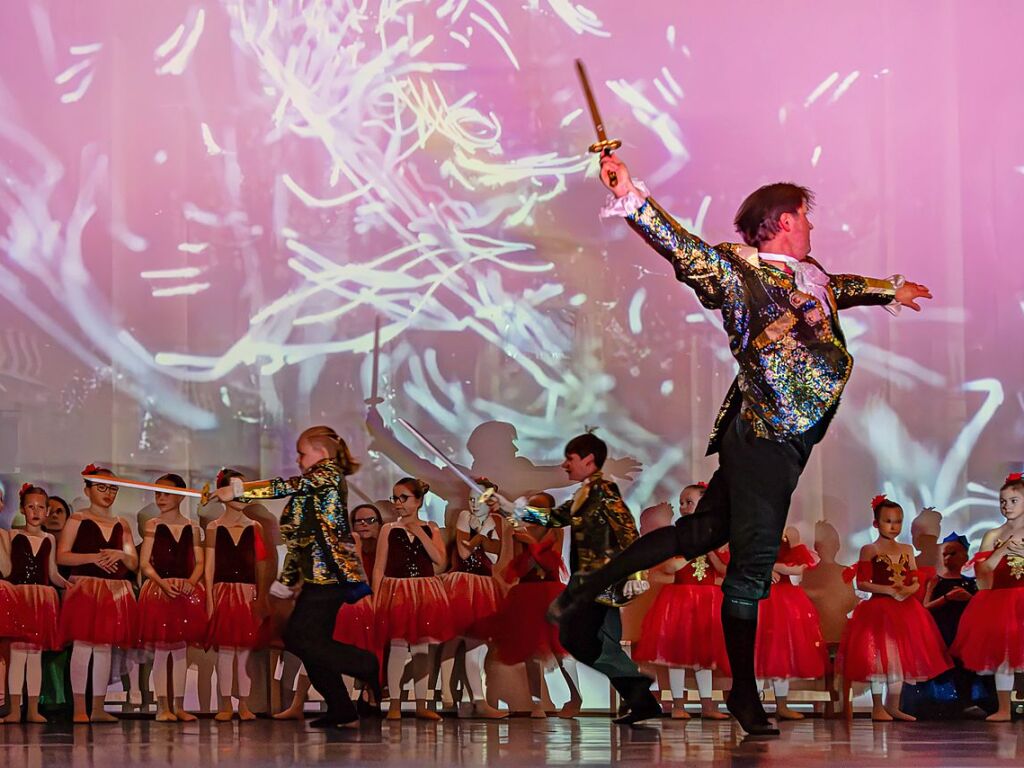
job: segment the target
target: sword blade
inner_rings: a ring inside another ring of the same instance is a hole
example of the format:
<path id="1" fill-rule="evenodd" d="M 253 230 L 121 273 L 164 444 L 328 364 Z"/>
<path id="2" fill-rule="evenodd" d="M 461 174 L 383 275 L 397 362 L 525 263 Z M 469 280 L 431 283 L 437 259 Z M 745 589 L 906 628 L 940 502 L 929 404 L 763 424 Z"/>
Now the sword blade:
<path id="1" fill-rule="evenodd" d="M 597 136 L 598 140 L 604 142 L 607 138 L 602 119 L 582 60 L 578 59 L 575 61 L 578 75 Z"/>
<path id="2" fill-rule="evenodd" d="M 402 417 L 396 420 L 417 439 L 433 456 L 439 460 L 471 490 L 478 495 L 483 495 L 484 489 L 474 480 L 465 473 L 436 446 L 425 436 Z"/>
<path id="3" fill-rule="evenodd" d="M 374 326 L 374 343 L 372 357 L 371 388 L 371 395 L 364 402 L 369 405 L 378 405 L 384 401 L 379 397 L 379 372 L 380 350 L 380 317 L 376 315 Z"/>
<path id="4" fill-rule="evenodd" d="M 101 475 L 83 476 L 83 479 L 95 484 L 103 484 L 164 493 L 191 498 L 204 498 L 203 491 L 187 488 L 180 488 L 173 486 L 163 485 Z"/>

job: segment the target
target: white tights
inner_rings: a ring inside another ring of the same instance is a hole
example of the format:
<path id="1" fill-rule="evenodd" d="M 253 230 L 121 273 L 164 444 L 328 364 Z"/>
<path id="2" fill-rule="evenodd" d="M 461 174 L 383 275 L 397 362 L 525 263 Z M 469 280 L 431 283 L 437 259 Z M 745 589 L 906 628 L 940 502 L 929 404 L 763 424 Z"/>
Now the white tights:
<path id="1" fill-rule="evenodd" d="M 1015 675 L 1013 672 L 1007 673 L 996 672 L 994 676 L 996 690 L 1005 692 L 1013 690 L 1014 685 Z"/>
<path id="2" fill-rule="evenodd" d="M 221 697 L 231 697 L 232 691 L 233 671 L 237 676 L 238 697 L 243 698 L 250 696 L 251 686 L 251 679 L 247 671 L 247 664 L 251 649 L 245 648 L 222 647 L 217 650 L 217 673 L 219 690 Z M 235 662 L 237 658 L 237 671 L 235 671 Z"/>
<path id="3" fill-rule="evenodd" d="M 14 646 L 10 653 L 10 686 L 9 691 L 11 695 L 22 696 L 23 688 L 27 685 L 27 695 L 30 699 L 40 696 L 42 678 L 40 650 Z"/>
<path id="4" fill-rule="evenodd" d="M 72 690 L 75 695 L 85 695 L 89 676 L 89 663 L 91 657 L 92 663 L 92 693 L 94 697 L 105 697 L 109 683 L 112 660 L 112 645 L 95 645 L 82 641 L 74 641 L 70 665 L 70 673 Z"/>
<path id="5" fill-rule="evenodd" d="M 670 688 L 674 699 L 685 699 L 686 695 L 685 680 L 686 668 L 669 668 L 669 675 Z M 702 700 L 712 698 L 712 669 L 697 669 L 695 673 L 699 695 Z"/>
<path id="6" fill-rule="evenodd" d="M 411 644 L 403 640 L 391 640 L 387 670 L 387 675 L 390 698 L 394 701 L 400 701 L 402 689 L 401 681 L 406 664 L 411 658 L 413 663 L 414 695 L 418 702 L 427 699 L 427 675 L 420 667 L 424 666 L 423 660 L 429 649 L 429 645 L 425 643 Z"/>
<path id="7" fill-rule="evenodd" d="M 172 649 L 159 649 L 155 651 L 152 672 L 153 686 L 157 696 L 165 698 L 183 698 L 187 668 L 186 654 L 188 649 L 184 646 Z M 173 691 L 169 691 L 167 683 L 169 665 L 171 669 Z"/>

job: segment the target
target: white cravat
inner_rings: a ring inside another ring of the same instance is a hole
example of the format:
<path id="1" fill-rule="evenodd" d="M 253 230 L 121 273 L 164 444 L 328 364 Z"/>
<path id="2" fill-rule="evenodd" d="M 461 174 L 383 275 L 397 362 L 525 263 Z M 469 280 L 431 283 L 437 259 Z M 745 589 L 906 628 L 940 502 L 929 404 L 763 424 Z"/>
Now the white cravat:
<path id="1" fill-rule="evenodd" d="M 791 256 L 781 254 L 760 252 L 758 255 L 761 260 L 772 262 L 782 263 L 792 269 L 796 286 L 800 291 L 818 299 L 824 309 L 829 307 L 828 290 L 830 279 L 828 275 L 813 263 L 806 261 L 799 260 Z"/>

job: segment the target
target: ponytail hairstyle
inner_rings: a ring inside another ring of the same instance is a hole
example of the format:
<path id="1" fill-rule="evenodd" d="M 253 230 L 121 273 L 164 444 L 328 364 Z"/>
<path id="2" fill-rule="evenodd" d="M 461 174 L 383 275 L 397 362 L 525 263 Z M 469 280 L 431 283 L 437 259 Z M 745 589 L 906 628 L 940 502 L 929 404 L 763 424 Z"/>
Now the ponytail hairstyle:
<path id="1" fill-rule="evenodd" d="M 172 486 L 178 488 L 183 489 L 188 486 L 182 477 L 173 473 L 168 473 L 156 479 L 156 484 L 168 483 Z"/>
<path id="2" fill-rule="evenodd" d="M 1024 493 L 1024 475 L 1020 472 L 1013 473 L 1010 473 L 1006 478 L 1000 490 L 1001 491 L 1013 488 L 1023 493 Z"/>
<path id="3" fill-rule="evenodd" d="M 354 474 L 358 470 L 360 465 L 353 457 L 346 443 L 337 433 L 334 429 L 328 426 L 320 425 L 308 428 L 300 434 L 299 441 L 305 440 L 316 446 L 323 447 L 327 451 L 329 456 L 339 464 L 343 474 L 348 475 Z"/>
<path id="4" fill-rule="evenodd" d="M 394 484 L 397 486 L 401 486 L 409 489 L 416 500 L 422 500 L 430 490 L 430 485 L 419 479 L 408 477 L 403 477 Z"/>
<path id="5" fill-rule="evenodd" d="M 47 502 L 49 498 L 48 494 L 42 487 L 29 483 L 24 483 L 19 490 L 19 504 L 20 508 L 24 509 L 27 497 L 31 495 L 42 495 Z"/>
<path id="6" fill-rule="evenodd" d="M 902 507 L 897 503 L 890 500 L 883 494 L 874 497 L 871 502 L 871 509 L 872 507 L 874 521 L 878 522 L 880 514 L 882 509 L 888 507 L 899 509 L 902 511 Z"/>

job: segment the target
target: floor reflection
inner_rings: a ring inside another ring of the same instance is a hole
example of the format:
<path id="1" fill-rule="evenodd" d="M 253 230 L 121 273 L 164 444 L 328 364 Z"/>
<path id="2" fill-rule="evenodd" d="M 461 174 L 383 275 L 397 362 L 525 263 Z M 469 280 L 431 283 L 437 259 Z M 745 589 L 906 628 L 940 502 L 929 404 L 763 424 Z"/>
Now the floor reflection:
<path id="1" fill-rule="evenodd" d="M 131 719 L 110 726 L 0 725 L 0 764 L 25 768 L 112 768 L 126 764 L 181 768 L 258 768 L 287 765 L 447 765 L 474 766 L 595 765 L 652 766 L 660 764 L 710 765 L 731 764 L 796 767 L 836 763 L 845 766 L 889 764 L 913 766 L 974 766 L 1018 763 L 1024 737 L 1017 725 L 968 722 L 947 723 L 875 724 L 859 718 L 852 723 L 814 719 L 784 725 L 780 739 L 746 739 L 734 723 L 662 721 L 635 729 L 614 726 L 606 718 L 592 717 L 574 721 L 517 719 L 499 722 L 445 720 L 441 724 L 407 721 L 368 725 L 356 730 L 322 732 L 297 724 L 263 720 L 249 724 L 217 724 L 210 720 L 178 726 Z"/>

